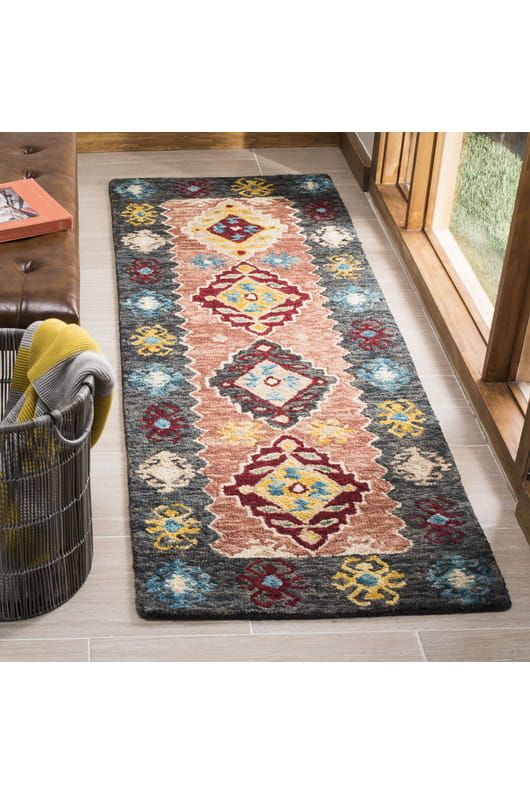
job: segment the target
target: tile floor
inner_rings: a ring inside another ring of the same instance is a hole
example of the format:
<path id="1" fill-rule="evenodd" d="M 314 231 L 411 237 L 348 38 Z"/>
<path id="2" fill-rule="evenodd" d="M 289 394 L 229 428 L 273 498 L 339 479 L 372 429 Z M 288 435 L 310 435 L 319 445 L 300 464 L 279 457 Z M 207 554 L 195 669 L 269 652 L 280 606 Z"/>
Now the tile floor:
<path id="1" fill-rule="evenodd" d="M 513 608 L 505 613 L 429 616 L 415 616 L 305 621 L 147 622 L 136 616 L 127 508 L 126 465 L 120 397 L 115 400 L 109 427 L 93 454 L 93 498 L 95 521 L 95 553 L 93 570 L 86 584 L 70 602 L 48 615 L 23 622 L 0 625 L 0 660 L 85 661 L 230 660 L 416 661 L 435 660 L 530 660 L 530 550 L 514 518 L 514 499 L 480 427 L 398 258 L 391 248 L 365 194 L 360 191 L 338 148 L 85 154 L 79 156 L 79 176 L 83 322 L 98 340 L 119 374 L 117 303 L 107 183 L 111 178 L 145 176 L 233 176 L 304 172 L 329 172 L 347 206 L 371 264 L 405 337 L 420 375 L 453 452 L 468 493 L 502 569 L 513 600 Z"/>

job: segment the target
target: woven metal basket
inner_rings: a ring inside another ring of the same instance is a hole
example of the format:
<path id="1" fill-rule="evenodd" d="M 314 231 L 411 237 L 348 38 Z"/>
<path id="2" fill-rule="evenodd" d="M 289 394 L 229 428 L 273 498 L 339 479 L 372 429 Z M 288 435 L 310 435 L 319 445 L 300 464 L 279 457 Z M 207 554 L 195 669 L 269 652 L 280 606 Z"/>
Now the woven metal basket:
<path id="1" fill-rule="evenodd" d="M 92 559 L 92 526 L 90 484 L 90 434 L 93 416 L 93 380 L 89 379 L 81 388 L 72 403 L 64 409 L 28 422 L 0 428 L 0 622 L 28 618 L 50 611 L 67 601 L 82 585 L 90 570 Z M 5 412 L 10 382 L 22 331 L 10 329 L 0 329 L 0 418 Z"/>

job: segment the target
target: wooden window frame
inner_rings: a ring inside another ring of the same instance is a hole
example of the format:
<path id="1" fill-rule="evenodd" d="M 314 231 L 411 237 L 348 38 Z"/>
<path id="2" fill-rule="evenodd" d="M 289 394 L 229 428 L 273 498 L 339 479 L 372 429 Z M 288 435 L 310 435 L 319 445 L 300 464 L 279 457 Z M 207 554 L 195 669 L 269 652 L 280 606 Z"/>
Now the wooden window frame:
<path id="1" fill-rule="evenodd" d="M 490 303 L 478 279 L 474 275 L 449 228 L 453 201 L 457 178 L 463 138 L 463 133 L 437 133 L 433 154 L 433 160 L 431 188 L 427 202 L 424 230 L 444 267 L 466 305 L 471 316 L 484 339 L 487 343 L 493 315 Z M 461 275 L 469 271 L 469 277 L 467 281 Z"/>
<path id="2" fill-rule="evenodd" d="M 408 198 L 405 226 L 408 231 L 421 231 L 425 225 L 426 215 L 432 175 L 434 150 L 436 141 L 436 134 L 432 132 L 418 134 L 414 155 L 410 190 Z"/>
<path id="3" fill-rule="evenodd" d="M 406 200 L 408 201 L 410 194 L 410 188 L 412 180 L 412 176 L 417 143 L 418 133 L 410 132 L 405 132 L 403 135 L 401 155 L 398 179 L 398 185 Z"/>
<path id="4" fill-rule="evenodd" d="M 483 376 L 486 381 L 515 381 L 516 379 L 530 316 L 530 143 L 527 139 L 526 153 L 522 168 L 499 288 L 484 366 Z"/>
<path id="5" fill-rule="evenodd" d="M 473 304 L 464 284 L 444 254 L 434 229 L 437 225 L 435 213 L 450 212 L 448 207 L 433 201 L 443 179 L 443 163 L 444 133 L 419 133 L 409 196 L 405 196 L 399 185 L 400 171 L 397 151 L 403 152 L 403 133 L 376 133 L 369 189 L 375 206 L 406 266 L 439 335 L 443 345 L 490 439 L 518 499 L 517 517 L 530 541 L 530 484 L 527 479 L 530 454 L 530 415 L 509 385 L 514 376 L 514 360 L 518 361 L 524 344 L 530 345 L 526 331 L 530 314 L 530 144 L 528 140 L 514 211 L 497 302 L 490 331 L 479 313 L 471 311 Z"/>

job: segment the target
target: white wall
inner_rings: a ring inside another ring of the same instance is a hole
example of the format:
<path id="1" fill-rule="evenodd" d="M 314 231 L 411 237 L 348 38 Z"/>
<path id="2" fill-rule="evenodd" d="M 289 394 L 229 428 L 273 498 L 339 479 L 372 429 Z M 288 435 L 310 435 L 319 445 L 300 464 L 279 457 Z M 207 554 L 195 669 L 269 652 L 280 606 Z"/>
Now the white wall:
<path id="1" fill-rule="evenodd" d="M 368 154 L 371 156 L 373 151 L 373 147 L 375 132 L 357 132 L 356 134 L 361 141 Z"/>

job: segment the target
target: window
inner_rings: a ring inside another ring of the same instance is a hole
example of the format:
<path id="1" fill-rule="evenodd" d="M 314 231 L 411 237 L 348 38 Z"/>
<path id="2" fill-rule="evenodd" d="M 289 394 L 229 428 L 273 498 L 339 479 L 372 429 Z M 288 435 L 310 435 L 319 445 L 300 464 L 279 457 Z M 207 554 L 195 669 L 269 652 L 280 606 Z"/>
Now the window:
<path id="1" fill-rule="evenodd" d="M 523 159 L 526 133 L 464 133 L 450 223 L 450 230 L 493 306 L 497 294 Z"/>
<path id="2" fill-rule="evenodd" d="M 451 359 L 493 443 L 500 460 L 519 499 L 517 514 L 522 518 L 530 540 L 530 136 L 527 132 L 406 133 L 393 132 L 376 134 L 370 193 L 421 295 Z"/>
<path id="3" fill-rule="evenodd" d="M 438 250 L 452 278 L 476 320 L 485 338 L 489 335 L 507 244 L 526 143 L 527 133 L 492 133 L 469 132 L 441 134 L 437 146 L 438 172 L 431 199 L 432 212 L 429 226 L 432 242 Z"/>

